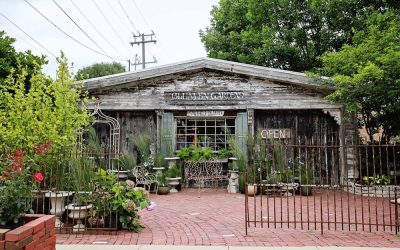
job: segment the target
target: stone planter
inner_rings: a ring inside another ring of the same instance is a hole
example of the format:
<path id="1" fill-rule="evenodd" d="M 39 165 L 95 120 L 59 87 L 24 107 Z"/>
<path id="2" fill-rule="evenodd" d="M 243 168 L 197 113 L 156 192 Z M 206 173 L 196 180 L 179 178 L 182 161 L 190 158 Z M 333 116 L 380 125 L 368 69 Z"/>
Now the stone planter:
<path id="1" fill-rule="evenodd" d="M 177 165 L 177 161 L 181 158 L 177 157 L 165 157 L 164 159 L 166 160 L 168 164 L 168 168 L 171 168 Z"/>
<path id="2" fill-rule="evenodd" d="M 56 239 L 55 222 L 56 218 L 54 215 L 30 214 L 25 216 L 25 224 L 13 230 L 5 229 L 0 229 L 0 249 L 51 249 L 51 250 L 55 249 L 56 243 Z"/>
<path id="3" fill-rule="evenodd" d="M 158 194 L 161 195 L 167 195 L 170 191 L 170 187 L 166 186 L 159 186 L 158 189 Z"/>
<path id="4" fill-rule="evenodd" d="M 110 170 L 110 172 L 116 174 L 120 182 L 126 181 L 128 178 L 128 173 L 131 171 L 123 170 Z"/>
<path id="5" fill-rule="evenodd" d="M 169 186 L 171 187 L 170 192 L 173 193 L 178 192 L 178 191 L 175 187 L 180 184 L 181 177 L 177 177 L 171 178 L 167 177 L 166 179 L 167 181 Z"/>
<path id="6" fill-rule="evenodd" d="M 76 224 L 77 225 L 73 226 L 73 232 L 82 232 L 86 231 L 86 227 L 81 221 L 81 220 L 86 218 L 88 214 L 88 211 L 94 206 L 91 204 L 84 206 L 79 206 L 75 204 L 71 204 L 64 207 L 70 211 L 70 212 L 68 215 L 68 217 L 74 220 L 76 220 Z"/>
<path id="7" fill-rule="evenodd" d="M 391 185 L 377 186 L 379 185 L 373 186 L 364 186 L 366 185 L 360 186 L 362 185 L 352 182 L 348 182 L 348 186 L 344 186 L 343 190 L 353 194 L 371 197 L 389 197 L 394 198 L 395 196 L 395 190 L 397 193 L 397 197 L 400 197 L 400 187 L 398 186 Z"/>
<path id="8" fill-rule="evenodd" d="M 57 216 L 56 217 L 55 227 L 59 228 L 63 227 L 63 224 L 60 219 L 65 210 L 65 198 L 71 196 L 69 195 L 72 195 L 67 192 L 47 192 L 46 194 L 45 192 L 45 197 L 49 198 L 51 205 L 50 213 Z"/>

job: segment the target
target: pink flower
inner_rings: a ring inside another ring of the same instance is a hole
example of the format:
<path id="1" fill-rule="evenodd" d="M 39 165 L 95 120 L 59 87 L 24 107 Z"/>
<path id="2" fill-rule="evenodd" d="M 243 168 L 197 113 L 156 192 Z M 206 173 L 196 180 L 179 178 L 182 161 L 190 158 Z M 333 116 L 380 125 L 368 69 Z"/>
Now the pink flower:
<path id="1" fill-rule="evenodd" d="M 38 182 L 42 182 L 44 178 L 42 174 L 43 173 L 35 173 L 33 176 L 34 179 Z"/>
<path id="2" fill-rule="evenodd" d="M 152 201 L 151 201 L 148 207 L 147 206 L 147 211 L 151 211 L 155 209 L 156 205 L 156 203 Z"/>

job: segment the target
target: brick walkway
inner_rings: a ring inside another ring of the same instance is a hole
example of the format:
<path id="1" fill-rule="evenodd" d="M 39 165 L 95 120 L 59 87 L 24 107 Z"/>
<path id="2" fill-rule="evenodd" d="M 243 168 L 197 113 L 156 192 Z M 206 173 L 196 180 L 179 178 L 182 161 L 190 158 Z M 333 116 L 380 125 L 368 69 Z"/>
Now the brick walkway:
<path id="1" fill-rule="evenodd" d="M 63 234 L 57 234 L 57 244 L 120 244 L 143 245 L 211 245 L 244 246 L 344 246 L 351 247 L 355 246 L 364 247 L 400 247 L 400 237 L 391 232 L 371 232 L 325 231 L 322 236 L 320 231 L 309 231 L 297 229 L 249 228 L 248 235 L 245 235 L 244 212 L 244 195 L 238 194 L 229 194 L 224 190 L 201 190 L 199 199 L 197 189 L 188 189 L 181 192 L 164 196 L 152 195 L 151 199 L 158 204 L 154 211 L 141 211 L 142 219 L 146 227 L 140 234 L 123 231 L 111 234 L 73 234 L 69 235 Z"/>

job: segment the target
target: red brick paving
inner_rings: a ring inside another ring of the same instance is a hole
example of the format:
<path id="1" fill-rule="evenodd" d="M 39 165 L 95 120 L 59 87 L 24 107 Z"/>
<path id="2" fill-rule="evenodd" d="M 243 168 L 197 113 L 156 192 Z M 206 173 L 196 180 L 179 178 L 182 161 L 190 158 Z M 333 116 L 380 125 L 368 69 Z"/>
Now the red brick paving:
<path id="1" fill-rule="evenodd" d="M 142 219 L 146 227 L 140 234 L 122 231 L 110 235 L 104 234 L 57 234 L 57 244 L 120 244 L 143 245 L 211 245 L 246 246 L 327 246 L 390 247 L 400 247 L 400 237 L 391 232 L 365 232 L 324 230 L 324 235 L 318 230 L 308 230 L 281 228 L 267 228 L 264 223 L 264 228 L 254 227 L 249 228 L 247 237 L 245 233 L 244 212 L 244 195 L 238 194 L 229 194 L 224 190 L 207 189 L 199 191 L 201 195 L 199 199 L 197 189 L 187 189 L 178 193 L 161 196 L 152 195 L 151 199 L 157 203 L 156 209 L 152 211 L 141 211 Z M 294 200 L 301 197 L 289 197 L 289 204 L 295 204 Z M 264 200 L 264 210 L 266 208 Z M 294 210 L 298 211 L 299 207 Z"/>

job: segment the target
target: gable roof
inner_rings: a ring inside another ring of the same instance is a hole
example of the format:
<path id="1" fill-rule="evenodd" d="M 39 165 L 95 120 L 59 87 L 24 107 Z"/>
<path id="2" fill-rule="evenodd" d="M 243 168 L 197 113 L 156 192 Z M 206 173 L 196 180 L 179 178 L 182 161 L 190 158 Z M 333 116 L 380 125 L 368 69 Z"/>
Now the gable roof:
<path id="1" fill-rule="evenodd" d="M 302 73 L 285 70 L 271 68 L 253 65 L 211 58 L 199 58 L 191 60 L 144 69 L 133 72 L 127 72 L 95 78 L 84 80 L 84 88 L 89 91 L 108 89 L 115 87 L 121 87 L 125 84 L 129 83 L 131 84 L 136 81 L 140 81 L 157 77 L 206 69 L 260 78 L 276 82 L 280 82 L 292 85 L 316 90 L 320 92 L 329 93 L 333 91 L 333 88 L 322 87 L 321 84 Z"/>

